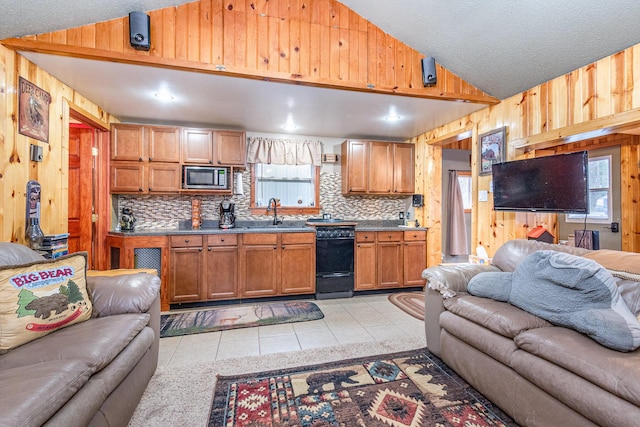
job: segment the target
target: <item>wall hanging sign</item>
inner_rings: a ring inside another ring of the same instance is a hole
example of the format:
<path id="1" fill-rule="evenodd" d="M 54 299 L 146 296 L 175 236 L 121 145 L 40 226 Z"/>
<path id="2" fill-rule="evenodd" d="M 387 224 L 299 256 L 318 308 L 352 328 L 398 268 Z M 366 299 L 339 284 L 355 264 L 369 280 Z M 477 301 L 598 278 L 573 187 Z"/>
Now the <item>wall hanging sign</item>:
<path id="1" fill-rule="evenodd" d="M 484 175 L 491 174 L 493 164 L 505 161 L 506 130 L 506 126 L 480 135 L 479 137 L 480 143 L 480 175 Z"/>
<path id="2" fill-rule="evenodd" d="M 49 107 L 51 100 L 50 94 L 32 83 L 21 77 L 19 79 L 19 133 L 38 140 L 48 143 L 49 129 Z"/>

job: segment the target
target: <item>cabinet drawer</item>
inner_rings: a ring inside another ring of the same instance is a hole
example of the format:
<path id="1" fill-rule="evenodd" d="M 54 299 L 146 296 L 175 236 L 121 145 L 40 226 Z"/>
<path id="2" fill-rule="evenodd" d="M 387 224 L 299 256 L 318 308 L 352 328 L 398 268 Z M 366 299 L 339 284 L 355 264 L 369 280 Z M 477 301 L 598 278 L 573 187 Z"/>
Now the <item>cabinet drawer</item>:
<path id="1" fill-rule="evenodd" d="M 377 238 L 378 242 L 391 242 L 402 241 L 403 237 L 403 232 L 401 231 L 381 231 L 377 233 Z"/>
<path id="2" fill-rule="evenodd" d="M 314 233 L 281 233 L 281 242 L 283 245 L 288 244 L 313 244 L 316 237 Z"/>
<path id="3" fill-rule="evenodd" d="M 238 243 L 238 239 L 237 234 L 229 234 L 227 235 L 209 235 L 207 238 L 207 246 L 236 246 Z"/>
<path id="4" fill-rule="evenodd" d="M 426 231 L 404 231 L 404 240 L 407 241 L 426 241 Z"/>
<path id="5" fill-rule="evenodd" d="M 356 240 L 358 243 L 369 242 L 375 242 L 375 232 L 370 231 L 372 232 L 356 232 Z"/>
<path id="6" fill-rule="evenodd" d="M 202 246 L 203 238 L 202 240 L 202 235 L 180 235 L 178 236 L 171 236 L 170 242 L 172 247 L 195 247 Z"/>
<path id="7" fill-rule="evenodd" d="M 253 233 L 245 233 L 242 237 L 242 243 L 245 245 L 277 245 L 278 235 L 274 233 L 273 234 Z"/>

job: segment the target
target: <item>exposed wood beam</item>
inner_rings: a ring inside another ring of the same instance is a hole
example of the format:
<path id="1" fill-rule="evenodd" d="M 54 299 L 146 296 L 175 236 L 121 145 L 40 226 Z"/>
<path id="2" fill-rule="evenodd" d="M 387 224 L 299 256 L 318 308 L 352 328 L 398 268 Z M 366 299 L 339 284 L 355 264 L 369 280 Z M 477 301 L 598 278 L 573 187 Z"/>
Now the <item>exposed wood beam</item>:
<path id="1" fill-rule="evenodd" d="M 427 88 L 412 88 L 380 85 L 375 86 L 336 79 L 311 77 L 306 77 L 301 75 L 267 70 L 229 66 L 171 58 L 143 55 L 137 52 L 131 53 L 110 51 L 91 48 L 15 38 L 0 41 L 5 47 L 18 51 L 25 51 L 95 60 L 107 61 L 137 65 L 158 67 L 184 71 L 218 74 L 222 74 L 228 76 L 310 86 L 373 93 L 386 94 L 431 99 L 477 103 L 493 105 L 500 102 L 497 98 L 482 94 L 464 94 L 444 91 L 440 91 L 437 87 Z"/>
<path id="2" fill-rule="evenodd" d="M 603 136 L 610 134 L 623 132 L 640 126 L 640 109 L 634 109 L 581 123 L 523 138 L 513 140 L 508 144 L 520 154 L 525 153 L 535 150 L 550 148 L 560 145 Z"/>

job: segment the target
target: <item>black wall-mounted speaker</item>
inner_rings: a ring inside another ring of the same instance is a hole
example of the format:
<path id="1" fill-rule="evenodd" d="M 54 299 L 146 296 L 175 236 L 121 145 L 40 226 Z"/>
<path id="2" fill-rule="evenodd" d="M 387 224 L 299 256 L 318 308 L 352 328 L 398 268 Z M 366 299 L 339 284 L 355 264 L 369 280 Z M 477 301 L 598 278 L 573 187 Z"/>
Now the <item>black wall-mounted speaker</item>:
<path id="1" fill-rule="evenodd" d="M 130 43 L 133 48 L 140 50 L 144 50 L 148 51 L 150 48 L 150 16 L 142 12 L 133 11 L 129 15 L 130 39 Z"/>
<path id="2" fill-rule="evenodd" d="M 423 195 L 421 194 L 414 194 L 412 197 L 412 206 L 415 207 L 422 207 L 424 204 L 423 199 Z"/>
<path id="3" fill-rule="evenodd" d="M 422 64 L 423 82 L 424 86 L 429 86 L 437 84 L 436 68 L 435 57 L 426 57 L 422 59 Z"/>

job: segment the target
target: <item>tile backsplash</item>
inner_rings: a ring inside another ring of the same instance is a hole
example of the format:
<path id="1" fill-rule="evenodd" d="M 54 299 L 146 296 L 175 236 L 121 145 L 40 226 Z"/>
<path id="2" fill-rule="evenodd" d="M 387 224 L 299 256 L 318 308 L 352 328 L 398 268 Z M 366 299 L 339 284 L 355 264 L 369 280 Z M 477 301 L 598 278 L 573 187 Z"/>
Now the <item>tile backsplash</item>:
<path id="1" fill-rule="evenodd" d="M 367 220 L 397 220 L 399 212 L 411 210 L 411 196 L 352 196 L 344 197 L 341 193 L 341 174 L 332 172 L 320 172 L 320 199 L 321 213 L 329 213 L 335 218 Z M 193 196 L 180 195 L 170 196 L 147 195 L 143 196 L 127 195 L 119 195 L 114 197 L 114 207 L 117 206 L 116 218 L 119 218 L 122 208 L 128 207 L 132 209 L 136 218 L 136 228 L 177 227 L 180 220 L 191 219 L 191 200 Z M 244 196 L 231 196 L 230 201 L 235 204 L 235 212 L 237 220 L 264 220 L 271 217 L 262 215 L 251 215 L 249 210 L 250 176 L 246 171 L 243 175 L 243 184 Z M 218 207 L 225 197 L 217 195 L 200 195 L 203 220 L 219 220 Z M 300 219 L 305 219 L 306 216 L 283 215 L 285 220 Z"/>

